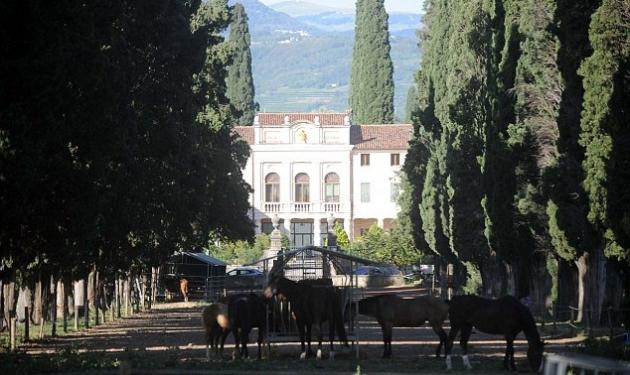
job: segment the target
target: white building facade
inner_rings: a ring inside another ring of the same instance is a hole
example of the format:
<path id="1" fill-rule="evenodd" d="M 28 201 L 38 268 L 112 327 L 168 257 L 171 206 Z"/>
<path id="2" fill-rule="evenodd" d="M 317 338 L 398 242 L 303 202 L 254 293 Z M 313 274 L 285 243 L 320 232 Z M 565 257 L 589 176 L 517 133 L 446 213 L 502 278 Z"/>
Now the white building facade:
<path id="1" fill-rule="evenodd" d="M 259 113 L 252 126 L 235 127 L 235 131 L 250 145 L 251 153 L 243 173 L 244 179 L 251 185 L 253 192 L 250 196 L 250 215 L 256 226 L 256 233 L 270 233 L 272 229 L 272 219 L 276 214 L 280 221 L 279 229 L 290 237 L 292 246 L 321 245 L 327 231 L 327 219 L 332 215 L 344 228 L 351 238 L 357 238 L 374 223 L 388 230 L 393 226 L 399 210 L 397 199 L 400 189 L 400 175 L 412 133 L 412 126 L 407 124 L 377 125 L 351 125 L 350 113 Z"/>

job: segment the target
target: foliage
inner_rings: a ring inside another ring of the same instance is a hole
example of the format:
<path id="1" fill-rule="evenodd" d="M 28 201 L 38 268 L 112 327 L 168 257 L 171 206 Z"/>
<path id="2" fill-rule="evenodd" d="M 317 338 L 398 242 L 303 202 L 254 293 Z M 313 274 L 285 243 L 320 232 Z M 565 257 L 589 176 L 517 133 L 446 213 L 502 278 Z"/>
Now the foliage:
<path id="1" fill-rule="evenodd" d="M 367 259 L 382 263 L 393 264 L 399 266 L 414 264 L 418 262 L 420 255 L 415 249 L 410 238 L 405 236 L 401 231 L 395 228 L 389 233 L 374 223 L 367 231 L 364 235 L 352 242 L 348 248 L 348 252 Z"/>
<path id="2" fill-rule="evenodd" d="M 337 244 L 340 248 L 344 249 L 348 249 L 350 246 L 350 240 L 347 233 L 345 231 L 342 224 L 340 222 L 336 222 L 334 226 L 333 225 L 333 229 L 337 238 Z"/>
<path id="3" fill-rule="evenodd" d="M 630 146 L 628 115 L 623 103 L 628 102 L 629 28 L 630 1 L 610 0 L 600 2 L 547 0 L 455 1 L 433 0 L 426 2 L 425 27 L 420 33 L 420 43 L 423 53 L 421 68 L 416 75 L 415 98 L 410 90 L 408 109 L 415 129 L 404 167 L 410 192 L 401 205 L 416 245 L 437 255 L 439 264 L 454 263 L 457 283 L 468 291 L 497 296 L 508 293 L 520 296 L 532 294 L 540 305 L 549 297 L 589 301 L 592 312 L 603 299 L 619 300 L 617 296 L 599 294 L 606 288 L 583 260 L 603 253 L 610 259 L 627 261 L 630 245 L 630 201 L 627 186 L 630 181 L 630 158 L 625 150 Z M 568 284 L 558 276 L 559 261 L 569 269 L 578 260 L 587 265 L 564 272 L 575 272 L 586 283 L 583 289 L 559 291 Z M 611 275 L 618 282 L 623 275 Z M 599 295 L 585 298 L 591 292 Z"/>
<path id="4" fill-rule="evenodd" d="M 175 250 L 202 247 L 211 231 L 225 237 L 248 238 L 254 233 L 247 215 L 249 186 L 242 181 L 241 170 L 247 159 L 247 146 L 234 140 L 230 127 L 233 110 L 225 95 L 226 66 L 230 56 L 222 35 L 229 22 L 227 2 L 215 0 L 206 3 L 182 1 L 145 1 L 79 4 L 10 3 L 1 14 L 3 25 L 18 17 L 28 33 L 12 28 L 0 36 L 3 48 L 0 83 L 0 138 L 0 161 L 1 259 L 5 276 L 30 282 L 48 277 L 78 279 L 95 267 L 108 277 L 158 264 Z"/>
<path id="5" fill-rule="evenodd" d="M 588 219 L 595 227 L 600 240 L 604 244 L 607 256 L 626 261 L 630 260 L 630 242 L 627 227 L 630 209 L 630 198 L 627 187 L 630 181 L 629 168 L 630 158 L 626 151 L 630 145 L 629 114 L 623 109 L 630 97 L 629 85 L 630 81 L 630 30 L 628 26 L 628 15 L 630 11 L 630 0 L 605 0 L 593 15 L 590 27 L 589 37 L 594 52 L 583 63 L 579 71 L 584 81 L 584 103 L 581 121 L 580 143 L 585 149 L 585 157 L 582 163 L 584 174 L 583 186 L 589 199 Z"/>
<path id="6" fill-rule="evenodd" d="M 229 42 L 233 51 L 233 60 L 228 70 L 228 74 L 226 79 L 227 85 L 227 96 L 240 114 L 235 120 L 236 125 L 252 125 L 254 120 L 255 113 L 257 105 L 254 100 L 255 92 L 252 74 L 251 60 L 252 60 L 250 48 L 251 40 L 248 27 L 248 19 L 244 8 L 242 4 L 236 3 L 232 9 L 232 20 L 230 27 Z"/>
<path id="7" fill-rule="evenodd" d="M 251 263 L 261 258 L 265 250 L 269 249 L 271 242 L 270 236 L 265 234 L 256 235 L 254 242 L 252 243 L 242 240 L 231 241 L 227 240 L 223 241 L 211 241 L 206 250 L 210 255 L 229 264 L 239 265 Z"/>
<path id="8" fill-rule="evenodd" d="M 388 19 L 383 0 L 358 0 L 356 6 L 356 19 L 354 47 L 353 47 L 349 104 L 353 112 L 353 121 L 358 124 L 381 124 L 392 123 L 394 118 L 394 108 L 393 101 L 394 97 L 393 66 L 390 54 L 391 47 L 389 42 Z"/>

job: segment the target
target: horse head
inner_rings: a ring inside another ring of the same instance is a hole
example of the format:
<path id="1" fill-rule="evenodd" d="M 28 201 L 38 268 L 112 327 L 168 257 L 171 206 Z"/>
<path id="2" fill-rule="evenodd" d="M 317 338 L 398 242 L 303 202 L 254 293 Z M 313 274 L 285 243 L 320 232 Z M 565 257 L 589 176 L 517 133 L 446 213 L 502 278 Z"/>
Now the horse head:
<path id="1" fill-rule="evenodd" d="M 291 291 L 293 287 L 296 283 L 286 278 L 280 274 L 272 273 L 269 277 L 268 283 L 264 290 L 264 296 L 267 298 L 271 298 L 275 295 L 277 295 L 284 299 Z"/>
<path id="2" fill-rule="evenodd" d="M 535 372 L 540 371 L 542 367 L 542 363 L 545 341 L 538 341 L 530 344 L 527 352 L 527 356 L 531 369 Z"/>

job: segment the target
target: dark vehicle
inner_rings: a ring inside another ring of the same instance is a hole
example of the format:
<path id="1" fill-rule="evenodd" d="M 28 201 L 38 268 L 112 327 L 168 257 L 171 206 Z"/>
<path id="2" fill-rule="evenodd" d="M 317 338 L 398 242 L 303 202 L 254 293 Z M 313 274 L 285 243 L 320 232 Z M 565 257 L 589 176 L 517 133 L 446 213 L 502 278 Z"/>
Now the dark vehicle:
<path id="1" fill-rule="evenodd" d="M 256 268 L 250 267 L 236 267 L 226 273 L 225 284 L 227 289 L 244 290 L 249 290 L 260 289 L 264 286 L 265 278 L 264 274 Z"/>
<path id="2" fill-rule="evenodd" d="M 261 271 L 255 268 L 249 267 L 238 267 L 233 269 L 226 273 L 226 276 L 230 277 L 235 276 L 262 276 L 263 274 Z"/>

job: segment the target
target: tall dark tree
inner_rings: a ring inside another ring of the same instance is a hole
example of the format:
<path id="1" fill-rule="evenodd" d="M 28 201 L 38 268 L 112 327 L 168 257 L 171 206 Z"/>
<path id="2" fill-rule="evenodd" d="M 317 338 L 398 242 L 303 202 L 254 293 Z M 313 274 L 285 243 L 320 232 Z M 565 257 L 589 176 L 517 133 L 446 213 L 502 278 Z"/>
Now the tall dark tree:
<path id="1" fill-rule="evenodd" d="M 388 25 L 388 16 L 384 7 L 384 0 L 358 0 L 356 6 L 356 16 L 355 35 L 351 73 L 351 83 L 349 103 L 353 113 L 353 122 L 360 124 L 380 124 L 391 123 L 394 118 L 394 108 L 393 101 L 394 97 L 393 66 L 390 54 L 390 49 Z"/>
<path id="2" fill-rule="evenodd" d="M 251 64 L 252 60 L 250 48 L 251 40 L 248 25 L 248 18 L 243 5 L 237 2 L 232 9 L 232 20 L 230 24 L 229 42 L 231 46 L 233 54 L 233 59 L 228 69 L 227 84 L 227 96 L 240 114 L 234 121 L 237 125 L 252 125 L 258 105 L 255 101 L 255 89 L 252 74 L 252 69 Z"/>

